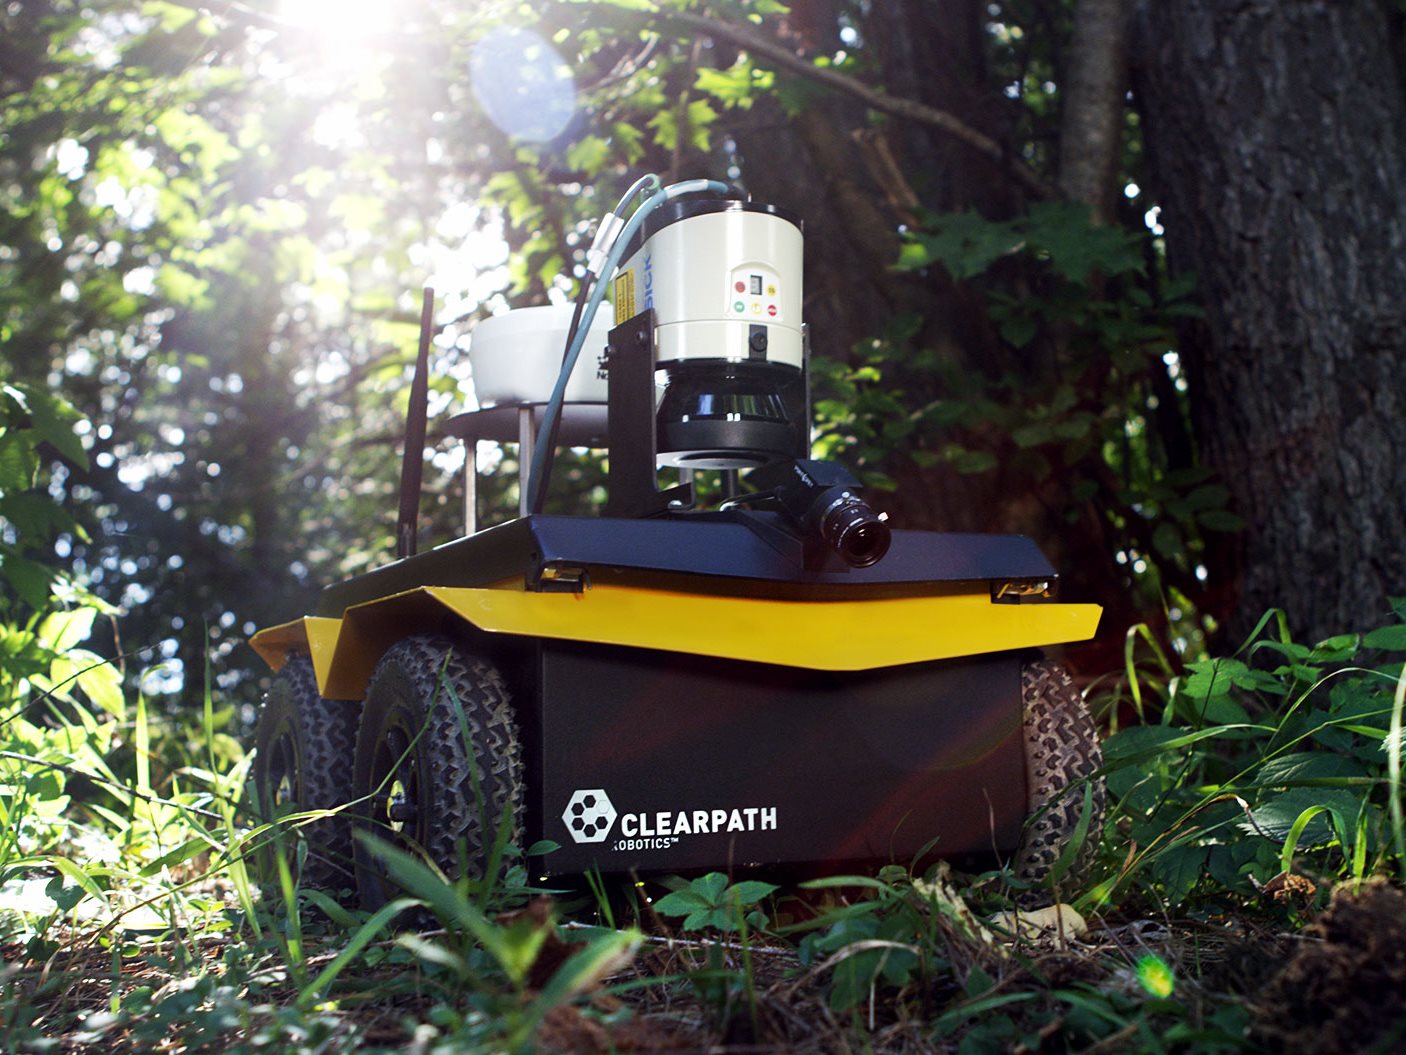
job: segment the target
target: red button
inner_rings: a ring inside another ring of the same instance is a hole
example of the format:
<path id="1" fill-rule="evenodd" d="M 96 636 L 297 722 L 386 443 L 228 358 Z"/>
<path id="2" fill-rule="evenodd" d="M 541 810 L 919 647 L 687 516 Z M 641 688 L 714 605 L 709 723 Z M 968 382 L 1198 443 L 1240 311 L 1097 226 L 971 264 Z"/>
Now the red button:
<path id="1" fill-rule="evenodd" d="M 768 314 L 771 316 L 777 316 L 777 308 L 774 304 L 768 306 Z"/>
<path id="2" fill-rule="evenodd" d="M 745 292 L 746 287 L 744 282 L 738 280 L 735 284 L 735 288 L 736 292 L 740 293 Z"/>

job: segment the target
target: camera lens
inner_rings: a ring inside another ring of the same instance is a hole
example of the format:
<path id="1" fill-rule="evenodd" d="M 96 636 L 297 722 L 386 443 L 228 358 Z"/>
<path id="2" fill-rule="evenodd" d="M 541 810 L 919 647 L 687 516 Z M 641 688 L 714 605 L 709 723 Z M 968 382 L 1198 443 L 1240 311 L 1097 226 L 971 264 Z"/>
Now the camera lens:
<path id="1" fill-rule="evenodd" d="M 821 538 L 847 563 L 856 568 L 869 567 L 883 558 L 890 546 L 891 534 L 888 525 L 861 500 L 849 494 L 845 494 L 827 509 L 820 521 Z"/>

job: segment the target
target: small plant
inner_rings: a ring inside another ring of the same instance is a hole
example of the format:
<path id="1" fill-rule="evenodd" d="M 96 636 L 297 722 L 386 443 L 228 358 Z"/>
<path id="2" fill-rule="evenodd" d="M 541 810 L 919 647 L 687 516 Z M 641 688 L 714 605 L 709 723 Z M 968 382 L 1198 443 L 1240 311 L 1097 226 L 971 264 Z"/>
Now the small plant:
<path id="1" fill-rule="evenodd" d="M 736 932 L 747 925 L 755 929 L 767 926 L 767 916 L 754 907 L 779 889 L 775 884 L 752 880 L 731 884 L 723 873 L 712 872 L 688 882 L 674 881 L 676 889 L 653 904 L 655 910 L 665 916 L 683 917 L 682 926 L 685 930 L 697 931 L 711 928 L 726 932 Z"/>
<path id="2" fill-rule="evenodd" d="M 1397 623 L 1363 635 L 1345 635 L 1309 647 L 1291 640 L 1281 614 L 1271 612 L 1235 657 L 1193 661 L 1179 674 L 1159 655 L 1150 670 L 1128 669 L 1129 694 L 1110 706 L 1131 706 L 1141 723 L 1117 731 L 1104 742 L 1110 793 L 1118 800 L 1115 823 L 1128 855 L 1091 900 L 1100 905 L 1115 903 L 1132 887 L 1176 906 L 1196 896 L 1238 899 L 1268 894 L 1284 902 L 1313 889 L 1314 883 L 1270 883 L 1301 870 L 1321 880 L 1352 879 L 1403 868 L 1403 843 L 1399 808 L 1401 700 L 1406 679 L 1399 656 L 1406 651 L 1406 625 Z M 1397 616 L 1406 619 L 1406 602 L 1395 601 Z"/>

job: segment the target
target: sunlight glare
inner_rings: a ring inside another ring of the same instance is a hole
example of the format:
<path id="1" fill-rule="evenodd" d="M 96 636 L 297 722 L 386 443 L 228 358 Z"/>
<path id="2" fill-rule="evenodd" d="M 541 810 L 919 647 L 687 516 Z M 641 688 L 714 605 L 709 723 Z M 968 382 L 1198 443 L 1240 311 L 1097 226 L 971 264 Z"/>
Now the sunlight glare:
<path id="1" fill-rule="evenodd" d="M 289 24 L 311 32 L 328 56 L 343 61 L 354 60 L 356 52 L 365 52 L 373 38 L 389 29 L 396 5 L 385 0 L 281 0 L 280 18 Z"/>

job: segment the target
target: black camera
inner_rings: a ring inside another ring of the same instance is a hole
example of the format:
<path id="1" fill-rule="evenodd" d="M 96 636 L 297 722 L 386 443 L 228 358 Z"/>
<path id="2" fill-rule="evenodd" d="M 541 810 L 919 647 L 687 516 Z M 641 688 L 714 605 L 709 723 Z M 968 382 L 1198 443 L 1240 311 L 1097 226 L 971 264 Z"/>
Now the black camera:
<path id="1" fill-rule="evenodd" d="M 849 471 L 837 464 L 820 460 L 799 459 L 766 466 L 750 473 L 749 482 L 770 488 L 777 504 L 807 537 L 818 539 L 850 566 L 858 568 L 869 567 L 883 558 L 890 547 L 891 532 L 883 517 L 875 512 L 858 496 L 859 482 Z"/>

